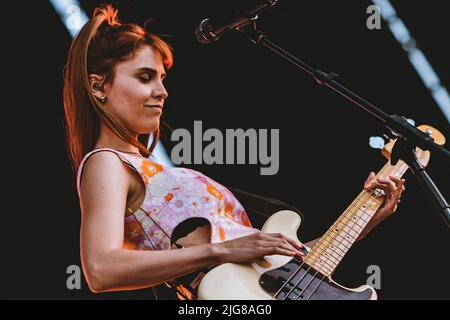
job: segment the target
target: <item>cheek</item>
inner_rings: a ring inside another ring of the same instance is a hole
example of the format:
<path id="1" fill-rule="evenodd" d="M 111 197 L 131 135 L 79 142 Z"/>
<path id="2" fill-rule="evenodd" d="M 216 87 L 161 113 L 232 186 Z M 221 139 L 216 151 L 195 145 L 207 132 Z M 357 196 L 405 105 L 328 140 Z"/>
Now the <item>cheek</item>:
<path id="1" fill-rule="evenodd" d="M 130 82 L 126 84 L 121 86 L 120 88 L 122 104 L 131 104 L 133 105 L 137 103 L 140 103 L 141 105 L 147 100 L 150 95 L 150 91 L 147 87 L 137 82 L 132 83 L 130 80 Z"/>
<path id="2" fill-rule="evenodd" d="M 123 84 L 117 83 L 111 92 L 110 105 L 126 125 L 130 129 L 141 134 L 145 133 L 149 133 L 157 129 L 159 125 L 159 115 L 143 107 L 144 103 L 148 100 L 151 95 L 150 89 L 146 86 L 137 81 L 137 83 L 130 80 Z"/>
<path id="3" fill-rule="evenodd" d="M 141 84 L 137 84 L 130 82 L 123 84 L 117 84 L 111 91 L 109 98 L 110 104 L 113 109 L 122 117 L 128 118 L 134 114 L 142 111 L 143 104 L 147 101 L 150 94 L 148 88 L 147 88 Z"/>

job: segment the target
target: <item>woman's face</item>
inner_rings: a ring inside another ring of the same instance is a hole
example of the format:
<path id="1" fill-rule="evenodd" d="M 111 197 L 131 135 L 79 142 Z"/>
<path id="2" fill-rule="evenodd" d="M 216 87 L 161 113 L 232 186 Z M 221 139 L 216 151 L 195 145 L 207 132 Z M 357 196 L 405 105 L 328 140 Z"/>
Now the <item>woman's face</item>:
<path id="1" fill-rule="evenodd" d="M 168 95 L 164 87 L 163 82 L 165 75 L 165 71 L 160 53 L 147 45 L 138 50 L 133 57 L 116 65 L 114 71 L 115 76 L 112 82 L 104 85 L 104 92 L 107 97 L 107 105 L 124 123 L 128 129 L 137 134 L 146 134 L 154 131 L 159 127 L 160 117 L 162 113 L 164 102 Z"/>

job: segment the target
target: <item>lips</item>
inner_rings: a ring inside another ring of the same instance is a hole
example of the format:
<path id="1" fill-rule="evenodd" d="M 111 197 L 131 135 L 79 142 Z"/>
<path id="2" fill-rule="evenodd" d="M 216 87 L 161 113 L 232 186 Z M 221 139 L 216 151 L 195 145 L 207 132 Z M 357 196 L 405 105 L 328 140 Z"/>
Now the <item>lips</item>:
<path id="1" fill-rule="evenodd" d="M 152 108 L 158 108 L 162 110 L 163 108 L 163 106 L 161 105 L 145 105 L 145 107 Z"/>

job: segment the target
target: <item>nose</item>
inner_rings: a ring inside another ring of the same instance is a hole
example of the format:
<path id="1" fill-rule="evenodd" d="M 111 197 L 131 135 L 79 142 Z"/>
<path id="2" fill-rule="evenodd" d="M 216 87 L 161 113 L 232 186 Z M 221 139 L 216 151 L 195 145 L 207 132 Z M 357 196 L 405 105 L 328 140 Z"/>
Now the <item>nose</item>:
<path id="1" fill-rule="evenodd" d="M 164 100 L 168 97 L 168 93 L 164 86 L 162 82 L 159 82 L 157 86 L 153 91 L 153 97 L 158 98 L 162 100 Z"/>

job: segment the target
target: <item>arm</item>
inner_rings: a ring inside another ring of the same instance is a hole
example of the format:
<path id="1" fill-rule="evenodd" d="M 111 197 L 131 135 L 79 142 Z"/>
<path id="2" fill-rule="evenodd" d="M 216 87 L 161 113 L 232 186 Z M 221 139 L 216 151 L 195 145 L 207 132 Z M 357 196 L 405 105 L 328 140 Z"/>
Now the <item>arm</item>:
<path id="1" fill-rule="evenodd" d="M 122 248 L 124 224 L 124 215 L 130 180 L 129 170 L 114 154 L 107 152 L 102 152 L 93 155 L 87 162 L 84 169 L 80 193 L 82 219 L 80 241 L 83 270 L 89 286 L 93 292 L 99 292 L 117 290 L 125 290 L 149 287 L 208 266 L 216 263 L 218 258 L 212 245 L 203 245 L 179 250 L 149 251 L 130 250 Z"/>

